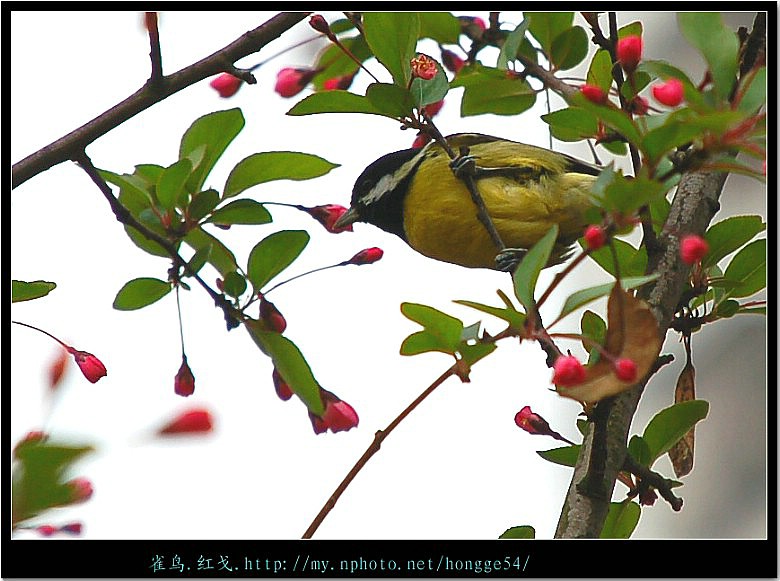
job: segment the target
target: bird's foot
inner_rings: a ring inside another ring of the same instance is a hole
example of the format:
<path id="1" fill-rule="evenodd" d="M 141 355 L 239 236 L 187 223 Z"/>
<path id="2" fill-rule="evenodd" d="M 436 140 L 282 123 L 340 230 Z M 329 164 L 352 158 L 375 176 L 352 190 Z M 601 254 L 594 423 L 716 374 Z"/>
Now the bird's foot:
<path id="1" fill-rule="evenodd" d="M 526 254 L 528 250 L 517 248 L 505 248 L 495 257 L 496 268 L 501 271 L 506 272 L 513 273 Z"/>
<path id="2" fill-rule="evenodd" d="M 470 155 L 461 155 L 450 162 L 450 167 L 457 178 L 461 178 L 468 176 L 476 177 L 478 170 L 475 157 Z"/>

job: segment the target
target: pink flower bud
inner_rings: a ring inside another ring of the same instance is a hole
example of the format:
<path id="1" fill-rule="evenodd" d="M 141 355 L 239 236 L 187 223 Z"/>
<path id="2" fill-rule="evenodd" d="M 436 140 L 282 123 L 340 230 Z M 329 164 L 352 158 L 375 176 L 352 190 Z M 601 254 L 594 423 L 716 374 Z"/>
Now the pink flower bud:
<path id="1" fill-rule="evenodd" d="M 682 103 L 684 96 L 684 89 L 682 81 L 676 78 L 670 78 L 665 83 L 657 84 L 652 87 L 652 92 L 654 99 L 660 103 L 669 107 L 675 107 Z"/>
<path id="2" fill-rule="evenodd" d="M 195 383 L 195 378 L 187 362 L 186 356 L 183 356 L 181 365 L 175 377 L 175 381 L 174 385 L 176 394 L 185 397 L 192 395 L 194 393 Z"/>
<path id="3" fill-rule="evenodd" d="M 632 35 L 620 39 L 617 44 L 617 58 L 623 69 L 628 72 L 633 71 L 639 63 L 642 57 L 643 45 L 642 38 L 636 35 Z"/>
<path id="4" fill-rule="evenodd" d="M 83 528 L 83 524 L 80 522 L 72 522 L 61 526 L 58 531 L 77 535 L 81 535 Z"/>
<path id="5" fill-rule="evenodd" d="M 442 63 L 446 69 L 456 74 L 466 65 L 466 61 L 453 52 L 445 49 L 444 48 L 441 52 Z"/>
<path id="6" fill-rule="evenodd" d="M 87 352 L 77 350 L 72 348 L 68 348 L 69 353 L 73 356 L 75 361 L 86 378 L 92 383 L 96 383 L 98 380 L 107 375 L 107 370 L 101 361 L 95 356 Z"/>
<path id="7" fill-rule="evenodd" d="M 580 91 L 586 99 L 596 104 L 603 104 L 607 102 L 607 93 L 597 86 L 588 84 L 586 84 L 580 87 Z"/>
<path id="8" fill-rule="evenodd" d="M 686 235 L 682 237 L 680 247 L 680 254 L 683 261 L 687 264 L 691 265 L 700 262 L 709 250 L 709 245 L 703 238 L 697 235 Z"/>
<path id="9" fill-rule="evenodd" d="M 352 406 L 341 400 L 334 394 L 326 390 L 322 389 L 320 393 L 325 405 L 325 409 L 322 416 L 317 416 L 309 412 L 309 415 L 315 434 L 323 433 L 329 429 L 333 432 L 347 431 L 352 428 L 357 426 L 359 421 L 358 415 Z"/>
<path id="10" fill-rule="evenodd" d="M 429 134 L 422 132 L 417 135 L 412 145 L 412 148 L 421 148 L 432 140 Z"/>
<path id="11" fill-rule="evenodd" d="M 364 265 L 373 263 L 381 259 L 384 251 L 377 247 L 373 247 L 362 250 L 353 256 L 346 264 Z"/>
<path id="12" fill-rule="evenodd" d="M 329 26 L 327 22 L 324 17 L 318 14 L 316 14 L 310 17 L 309 22 L 310 26 L 315 30 L 321 33 L 328 35 L 332 34 Z"/>
<path id="13" fill-rule="evenodd" d="M 344 90 L 348 89 L 351 85 L 357 73 L 352 73 L 354 74 L 350 74 L 332 78 L 327 80 L 323 84 L 323 90 Z"/>
<path id="14" fill-rule="evenodd" d="M 94 490 L 92 484 L 88 479 L 82 477 L 78 477 L 71 480 L 66 483 L 70 493 L 70 499 L 67 504 L 83 502 L 89 499 L 93 494 Z"/>
<path id="15" fill-rule="evenodd" d="M 583 382 L 586 376 L 585 369 L 581 362 L 574 356 L 569 355 L 567 356 L 561 356 L 555 361 L 554 368 L 553 383 L 558 386 L 569 387 L 577 385 Z"/>
<path id="16" fill-rule="evenodd" d="M 597 225 L 591 225 L 586 228 L 584 235 L 584 238 L 588 248 L 591 250 L 596 250 L 604 246 L 606 242 L 606 233 L 602 227 Z"/>
<path id="17" fill-rule="evenodd" d="M 638 371 L 636 363 L 632 359 L 626 358 L 619 358 L 614 364 L 615 375 L 622 381 L 627 382 L 632 382 L 636 380 Z"/>
<path id="18" fill-rule="evenodd" d="M 335 224 L 342 215 L 348 211 L 346 207 L 335 204 L 328 204 L 303 209 L 310 215 L 323 225 L 328 232 L 335 233 L 340 233 L 346 231 L 352 232 L 353 228 L 351 224 L 343 227 L 336 227 Z"/>
<path id="19" fill-rule="evenodd" d="M 278 333 L 282 333 L 285 331 L 287 324 L 284 317 L 274 304 L 266 300 L 264 296 L 259 292 L 260 301 L 259 314 L 261 320 L 264 321 L 268 329 Z"/>
<path id="20" fill-rule="evenodd" d="M 47 537 L 51 536 L 58 532 L 59 529 L 53 525 L 45 524 L 35 528 L 35 531 L 41 535 Z"/>
<path id="21" fill-rule="evenodd" d="M 547 434 L 550 430 L 548 422 L 543 418 L 531 410 L 530 406 L 525 406 L 515 415 L 515 422 L 518 427 L 532 434 Z"/>
<path id="22" fill-rule="evenodd" d="M 425 54 L 420 54 L 410 60 L 413 79 L 414 78 L 420 78 L 424 80 L 431 80 L 436 76 L 437 70 L 436 62 Z"/>
<path id="23" fill-rule="evenodd" d="M 433 117 L 439 113 L 442 108 L 444 104 L 443 98 L 442 100 L 426 105 L 423 108 L 429 117 Z"/>
<path id="24" fill-rule="evenodd" d="M 293 392 L 289 386 L 284 380 L 275 367 L 272 373 L 272 378 L 276 393 L 281 400 L 286 401 L 290 399 L 293 395 Z"/>
<path id="25" fill-rule="evenodd" d="M 292 97 L 300 93 L 311 80 L 317 72 L 315 69 L 293 68 L 288 67 L 280 70 L 277 75 L 277 80 L 275 86 L 275 91 L 281 96 L 287 98 Z"/>
<path id="26" fill-rule="evenodd" d="M 228 98 L 236 94 L 242 85 L 243 81 L 239 78 L 227 73 L 223 73 L 210 81 L 209 85 L 218 92 L 219 96 L 223 98 Z"/>
<path id="27" fill-rule="evenodd" d="M 207 409 L 197 408 L 185 412 L 176 417 L 157 431 L 158 435 L 190 434 L 211 432 L 213 428 L 213 419 L 211 414 Z"/>

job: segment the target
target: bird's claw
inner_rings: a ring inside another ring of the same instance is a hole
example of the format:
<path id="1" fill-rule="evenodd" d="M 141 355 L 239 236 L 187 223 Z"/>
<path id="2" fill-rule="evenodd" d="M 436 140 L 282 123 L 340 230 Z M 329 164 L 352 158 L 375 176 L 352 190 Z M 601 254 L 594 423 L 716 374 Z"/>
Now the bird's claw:
<path id="1" fill-rule="evenodd" d="M 463 177 L 467 175 L 475 176 L 477 172 L 476 159 L 473 155 L 461 155 L 450 162 L 450 167 L 457 178 Z"/>
<path id="2" fill-rule="evenodd" d="M 513 273 L 528 251 L 526 249 L 512 248 L 506 248 L 499 252 L 495 259 L 496 267 L 499 270 L 505 272 Z"/>

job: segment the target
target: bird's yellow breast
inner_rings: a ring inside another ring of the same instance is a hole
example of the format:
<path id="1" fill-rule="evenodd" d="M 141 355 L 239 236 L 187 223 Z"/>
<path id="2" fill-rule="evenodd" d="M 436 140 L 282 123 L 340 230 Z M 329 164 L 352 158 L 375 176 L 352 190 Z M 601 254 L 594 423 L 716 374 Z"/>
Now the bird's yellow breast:
<path id="1" fill-rule="evenodd" d="M 560 228 L 560 241 L 568 245 L 581 235 L 584 225 L 583 214 L 590 205 L 589 188 L 595 178 L 589 175 L 565 172 L 565 159 L 547 150 L 507 141 L 477 144 L 469 149 L 479 168 L 524 168 L 515 174 L 509 173 L 477 178 L 477 187 L 496 228 L 507 247 L 527 249 L 537 242 L 556 223 Z M 404 203 L 404 227 L 408 243 L 421 253 L 435 259 L 470 267 L 494 268 L 497 249 L 477 217 L 477 209 L 464 182 L 454 175 L 449 165 L 449 158 L 439 149 L 431 151 L 429 160 L 422 164 L 414 176 Z"/>

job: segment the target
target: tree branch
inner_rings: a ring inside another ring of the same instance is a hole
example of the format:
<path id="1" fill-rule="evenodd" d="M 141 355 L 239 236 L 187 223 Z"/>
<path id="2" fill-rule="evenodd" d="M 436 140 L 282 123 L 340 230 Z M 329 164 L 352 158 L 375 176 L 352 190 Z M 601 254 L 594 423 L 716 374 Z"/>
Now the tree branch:
<path id="1" fill-rule="evenodd" d="M 173 74 L 155 79 L 154 74 L 145 85 L 126 99 L 86 124 L 39 150 L 13 165 L 12 172 L 12 190 L 36 175 L 70 159 L 97 139 L 136 115 L 173 94 L 202 80 L 219 73 L 232 70 L 234 62 L 259 50 L 306 17 L 307 13 L 280 13 L 255 29 L 244 34 L 229 45 L 207 57 Z M 256 82 L 253 76 L 250 80 L 242 76 L 244 80 L 250 83 Z"/>

